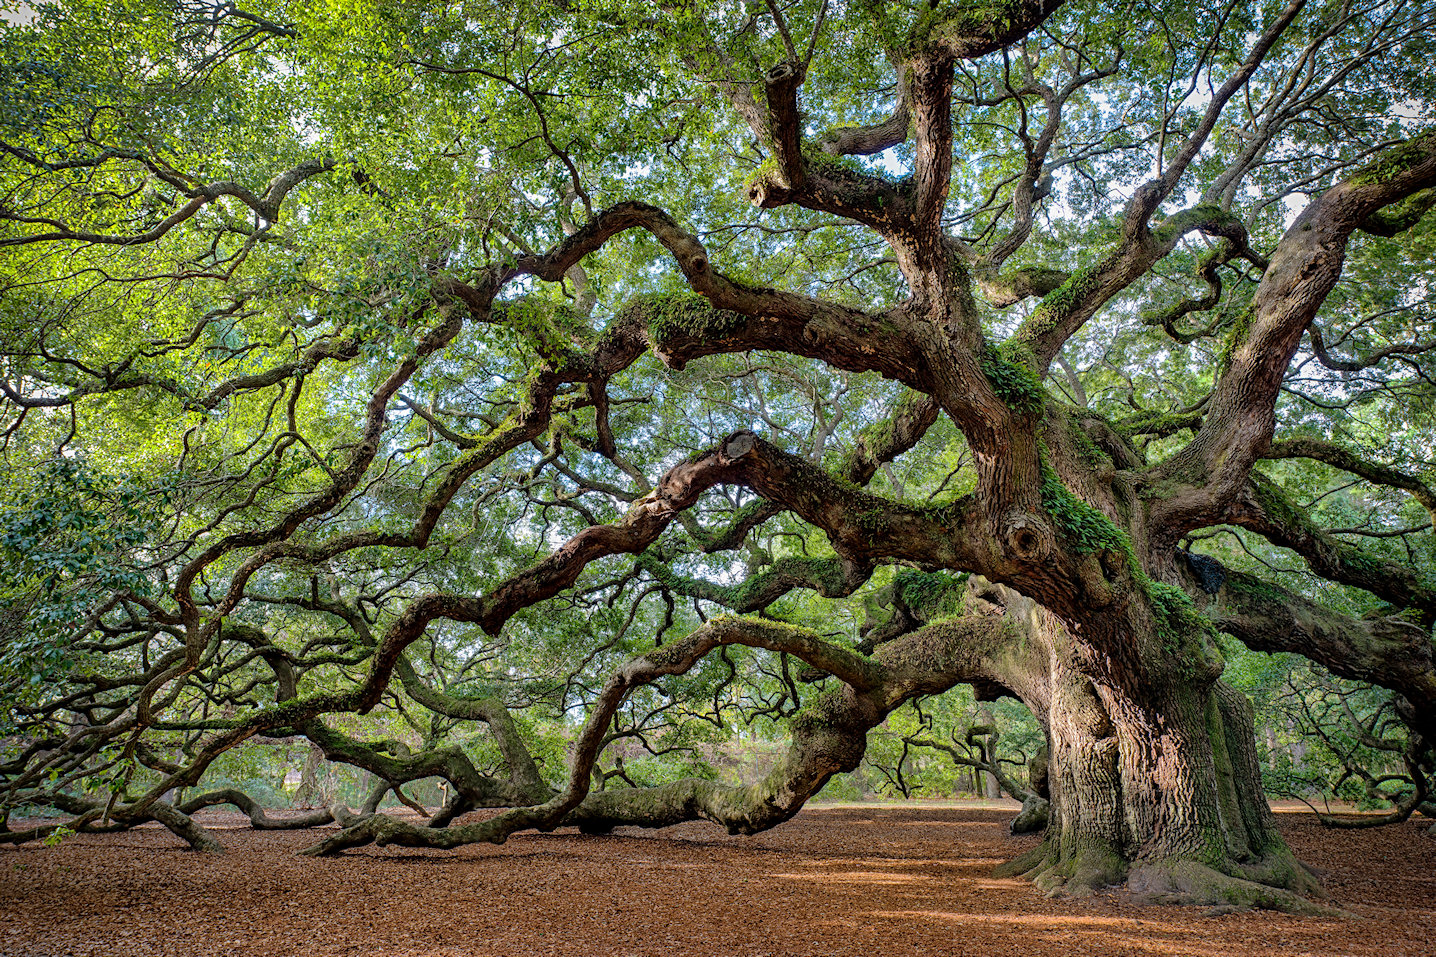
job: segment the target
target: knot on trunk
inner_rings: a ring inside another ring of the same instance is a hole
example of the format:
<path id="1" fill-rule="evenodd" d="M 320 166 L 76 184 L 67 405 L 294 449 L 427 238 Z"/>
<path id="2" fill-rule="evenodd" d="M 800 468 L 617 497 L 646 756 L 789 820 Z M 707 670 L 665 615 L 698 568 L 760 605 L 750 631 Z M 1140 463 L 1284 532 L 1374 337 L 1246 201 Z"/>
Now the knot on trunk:
<path id="1" fill-rule="evenodd" d="M 765 76 L 765 83 L 770 86 L 795 86 L 801 83 L 805 77 L 805 69 L 801 63 L 793 62 L 784 62 L 778 64 L 769 70 Z"/>
<path id="2" fill-rule="evenodd" d="M 721 447 L 721 458 L 728 462 L 733 462 L 751 453 L 756 447 L 758 439 L 754 433 L 747 431 L 740 431 L 732 434 L 725 439 Z"/>
<path id="3" fill-rule="evenodd" d="M 1032 563 L 1041 562 L 1051 553 L 1054 541 L 1054 533 L 1052 527 L 1039 517 L 1029 513 L 1013 513 L 1008 516 L 1004 535 L 1007 551 L 1015 559 L 1024 563 Z"/>
<path id="4" fill-rule="evenodd" d="M 786 185 L 778 181 L 776 171 L 770 171 L 749 183 L 747 195 L 750 203 L 760 208 L 767 209 L 785 205 L 791 201 L 793 190 Z"/>

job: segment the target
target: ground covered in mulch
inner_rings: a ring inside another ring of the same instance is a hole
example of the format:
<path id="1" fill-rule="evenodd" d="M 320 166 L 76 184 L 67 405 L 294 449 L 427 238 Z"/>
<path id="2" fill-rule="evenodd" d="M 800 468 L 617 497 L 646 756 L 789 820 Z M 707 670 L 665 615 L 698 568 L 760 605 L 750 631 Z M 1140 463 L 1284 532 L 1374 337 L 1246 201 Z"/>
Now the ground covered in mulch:
<path id="1" fill-rule="evenodd" d="M 257 832 L 238 825 L 245 819 L 215 811 L 200 814 L 230 849 L 223 857 L 196 855 L 169 833 L 150 826 L 125 834 L 70 837 L 57 847 L 0 847 L 0 954 L 5 957 L 191 955 L 314 957 L 334 955 L 801 955 L 1197 955 L 1205 957 L 1260 955 L 1436 955 L 1436 843 L 1418 822 L 1369 831 L 1325 831 L 1309 814 L 1281 813 L 1282 829 L 1301 859 L 1322 870 L 1334 901 L 1357 918 L 1302 918 L 1260 912 L 1207 916 L 1204 908 L 1139 906 L 1115 894 L 1083 902 L 1045 900 L 1029 883 L 992 878 L 993 867 L 1036 843 L 1005 833 L 1012 811 L 945 806 L 813 807 L 788 824 L 756 837 L 730 837 L 716 826 L 694 823 L 654 833 L 625 828 L 610 836 L 586 837 L 570 831 L 516 836 L 502 847 L 478 846 L 451 852 L 371 848 L 320 861 L 294 855 L 321 832 Z"/>

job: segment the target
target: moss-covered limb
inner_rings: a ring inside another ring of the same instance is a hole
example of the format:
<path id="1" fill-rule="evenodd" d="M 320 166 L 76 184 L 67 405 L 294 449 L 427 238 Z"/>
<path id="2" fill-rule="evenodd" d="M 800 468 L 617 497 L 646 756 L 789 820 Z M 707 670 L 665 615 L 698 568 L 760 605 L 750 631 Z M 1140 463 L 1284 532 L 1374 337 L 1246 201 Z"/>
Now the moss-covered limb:
<path id="1" fill-rule="evenodd" d="M 856 485 L 865 486 L 870 482 L 882 464 L 892 461 L 915 446 L 938 419 L 939 407 L 935 399 L 924 393 L 908 390 L 898 400 L 888 416 L 863 428 L 854 445 L 839 468 L 838 473 L 844 480 Z"/>
<path id="2" fill-rule="evenodd" d="M 1408 566 L 1383 559 L 1351 543 L 1337 539 L 1291 502 L 1283 490 L 1264 476 L 1254 473 L 1246 487 L 1245 496 L 1228 510 L 1226 520 L 1256 532 L 1274 544 L 1291 549 L 1301 556 L 1313 571 L 1326 579 L 1366 590 L 1400 608 L 1416 609 L 1422 621 L 1429 625 L 1436 616 L 1436 588 Z"/>
<path id="3" fill-rule="evenodd" d="M 732 435 L 722 447 L 734 464 L 733 478 L 766 499 L 780 503 L 800 517 L 824 531 L 841 557 L 861 565 L 885 558 L 908 560 L 926 566 L 975 567 L 989 560 L 978 532 L 975 505 L 968 497 L 943 507 L 912 507 L 863 491 L 833 476 L 806 459 L 784 451 L 748 432 Z"/>
<path id="4" fill-rule="evenodd" d="M 1380 685 L 1397 692 L 1413 704 L 1416 721 L 1425 723 L 1419 729 L 1428 740 L 1436 740 L 1436 651 L 1425 628 L 1401 615 L 1358 620 L 1332 611 L 1283 588 L 1243 572 L 1227 569 L 1225 581 L 1210 610 L 1215 627 L 1232 635 L 1256 651 L 1299 653 L 1341 676 Z"/>
<path id="5" fill-rule="evenodd" d="M 1386 150 L 1374 160 L 1351 175 L 1346 182 L 1352 186 L 1376 189 L 1386 186 L 1392 195 L 1379 205 L 1381 209 L 1425 191 L 1429 184 L 1425 180 L 1434 174 L 1430 168 L 1436 159 L 1436 128 L 1429 128 L 1415 136 Z"/>
<path id="6" fill-rule="evenodd" d="M 849 596 L 871 576 L 873 567 L 837 559 L 783 557 L 734 585 L 721 585 L 704 580 L 678 574 L 651 553 L 644 553 L 637 564 L 673 593 L 714 602 L 741 614 L 762 610 L 795 588 L 807 588 L 826 598 L 839 598 Z"/>
<path id="7" fill-rule="evenodd" d="M 1364 232 L 1383 237 L 1393 237 L 1414 227 L 1426 213 L 1436 206 L 1436 188 L 1427 188 L 1375 212 L 1360 224 L 1358 228 Z"/>
<path id="8" fill-rule="evenodd" d="M 966 608 L 966 595 L 970 576 L 966 574 L 954 575 L 943 572 L 926 573 L 901 569 L 895 576 L 890 590 L 891 604 L 901 609 L 917 623 L 930 624 L 962 614 Z"/>
<path id="9" fill-rule="evenodd" d="M 333 813 L 328 809 L 313 810 L 300 815 L 282 818 L 271 818 L 263 807 L 251 797 L 238 789 L 222 788 L 189 798 L 177 805 L 177 810 L 186 815 L 191 815 L 203 808 L 225 805 L 231 805 L 248 816 L 253 827 L 261 830 L 302 829 L 324 825 L 334 821 Z"/>
<path id="10" fill-rule="evenodd" d="M 1077 555 L 1102 555 L 1107 552 L 1124 557 L 1120 560 L 1134 562 L 1131 539 L 1127 532 L 1116 525 L 1099 509 L 1074 495 L 1050 466 L 1044 465 L 1042 472 L 1041 497 L 1043 505 L 1071 550 Z"/>
<path id="11" fill-rule="evenodd" d="M 1062 0 L 966 0 L 962 2 L 939 4 L 921 16 L 911 29 L 907 47 L 918 55 L 938 55 L 963 60 L 976 58 L 1001 49 L 1027 35 L 1043 23 L 1061 4 Z"/>
<path id="12" fill-rule="evenodd" d="M 862 639 L 856 646 L 862 653 L 871 655 L 881 646 L 911 633 L 925 625 L 935 624 L 969 612 L 967 597 L 972 576 L 966 573 L 954 575 L 944 572 L 928 573 L 899 569 L 891 583 L 864 596 L 866 619 L 861 629 Z"/>
<path id="13" fill-rule="evenodd" d="M 681 641 L 649 653 L 647 659 L 666 668 L 670 662 L 694 662 L 721 645 L 735 644 L 787 653 L 839 679 L 860 692 L 872 691 L 890 680 L 889 670 L 881 664 L 842 645 L 828 641 L 810 630 L 768 620 L 729 616 L 711 620 Z"/>
<path id="14" fill-rule="evenodd" d="M 1322 462 L 1380 485 L 1400 489 L 1409 493 L 1426 509 L 1432 520 L 1436 523 L 1436 490 L 1416 476 L 1393 467 L 1371 461 L 1337 443 L 1311 438 L 1300 437 L 1273 441 L 1261 458 L 1270 459 L 1305 458 Z"/>
<path id="15" fill-rule="evenodd" d="M 1032 297 L 1044 297 L 1058 288 L 1070 278 L 1071 274 L 1065 271 L 1039 266 L 1023 266 L 998 274 L 988 274 L 978 271 L 975 275 L 978 287 L 984 297 L 996 308 L 1005 308 Z"/>
<path id="16" fill-rule="evenodd" d="M 1190 314 L 1214 309 L 1221 301 L 1224 286 L 1218 268 L 1231 261 L 1241 247 L 1231 240 L 1222 240 L 1216 247 L 1198 258 L 1194 276 L 1206 286 L 1201 296 L 1194 298 L 1186 298 L 1167 308 L 1143 313 L 1142 319 L 1145 325 L 1161 326 L 1170 338 L 1184 345 L 1216 334 L 1223 324 L 1221 317 L 1215 318 L 1204 327 L 1194 330 L 1181 330 L 1177 324 Z"/>
<path id="17" fill-rule="evenodd" d="M 634 348 L 648 346 L 664 363 L 678 369 L 703 356 L 765 349 L 819 359 L 831 366 L 853 372 L 874 371 L 918 389 L 930 389 L 929 370 L 920 353 L 904 333 L 900 313 L 873 314 L 854 307 L 814 297 L 737 281 L 714 270 L 704 257 L 700 268 L 695 261 L 687 276 L 692 292 L 640 296 L 629 302 L 599 338 L 598 352 L 618 358 L 604 364 L 599 372 L 631 362 Z M 819 181 L 815 172 L 809 180 Z"/>
<path id="18" fill-rule="evenodd" d="M 1131 415 L 1112 423 L 1117 430 L 1128 437 L 1147 436 L 1162 438 L 1170 436 L 1185 429 L 1199 429 L 1204 416 L 1205 399 L 1190 408 L 1167 412 L 1152 410 Z"/>
<path id="19" fill-rule="evenodd" d="M 457 698 L 434 689 L 419 677 L 406 656 L 401 656 L 396 664 L 395 673 L 409 696 L 429 710 L 455 719 L 483 721 L 488 726 L 509 769 L 511 786 L 515 793 L 533 800 L 547 790 L 537 767 L 508 709 L 502 701 L 492 697 L 474 698 Z"/>
<path id="20" fill-rule="evenodd" d="M 1234 253 L 1257 258 L 1247 248 L 1247 233 L 1240 219 L 1214 205 L 1200 205 L 1173 214 L 1148 233 L 1143 216 L 1141 223 L 1127 229 L 1119 243 L 1096 263 L 1073 272 L 1059 287 L 1046 294 L 1009 340 L 1012 345 L 1031 354 L 1033 370 L 1043 375 L 1064 343 L 1103 305 L 1145 273 L 1157 262 L 1172 251 L 1184 236 L 1194 231 L 1225 238 L 1235 247 Z"/>
<path id="21" fill-rule="evenodd" d="M 835 773 L 855 769 L 864 752 L 867 732 L 913 695 L 936 693 L 960 681 L 993 677 L 992 653 L 1009 637 L 997 616 L 976 615 L 926 628 L 884 648 L 882 658 L 890 665 L 884 682 L 865 690 L 849 681 L 849 687 L 824 691 L 791 719 L 792 740 L 787 753 L 761 781 L 750 787 L 731 787 L 691 778 L 660 787 L 619 789 L 592 794 L 564 822 L 595 832 L 619 826 L 662 827 L 697 819 L 713 820 L 733 833 L 755 833 L 788 820 Z"/>
<path id="22" fill-rule="evenodd" d="M 738 282 L 714 269 L 701 242 L 660 209 L 640 202 L 624 202 L 601 211 L 546 254 L 523 257 L 496 277 L 504 281 L 525 274 L 558 283 L 572 266 L 625 229 L 644 229 L 667 249 L 692 290 L 708 302 L 707 310 L 690 300 L 680 301 L 676 310 L 657 309 L 658 329 L 649 324 L 650 310 L 641 299 L 623 311 L 599 337 L 589 372 L 596 377 L 611 375 L 635 359 L 646 342 L 666 362 L 678 368 L 700 356 L 765 348 L 815 358 L 849 371 L 877 371 L 920 388 L 926 383 L 926 367 L 917 353 L 889 321 L 854 308 L 812 297 Z M 869 218 L 883 209 L 853 193 L 856 174 L 825 154 L 808 151 L 808 182 L 802 193 L 804 204 L 846 215 L 861 214 Z M 896 205 L 904 195 L 898 186 L 874 177 Z M 883 349 L 872 349 L 873 338 L 884 334 Z"/>
<path id="23" fill-rule="evenodd" d="M 477 843 L 503 843 L 513 833 L 526 829 L 552 830 L 588 797 L 594 763 L 605 744 L 614 714 L 633 689 L 665 676 L 685 673 L 707 654 L 723 644 L 741 644 L 786 652 L 843 680 L 848 690 L 842 694 L 887 699 L 917 685 L 905 666 L 901 682 L 888 682 L 889 672 L 884 666 L 805 630 L 767 621 L 726 617 L 710 621 L 683 639 L 631 660 L 610 677 L 595 701 L 573 747 L 567 786 L 540 804 L 515 807 L 487 821 L 444 828 L 418 826 L 376 814 L 302 852 L 312 856 L 332 854 L 369 843 L 445 848 Z M 802 713 L 794 719 L 796 732 L 802 727 Z"/>
<path id="24" fill-rule="evenodd" d="M 1125 249 L 1110 253 L 1095 265 L 1084 267 L 1071 274 L 1058 286 L 1047 293 L 1013 334 L 1010 341 L 1033 354 L 1034 372 L 1043 372 L 1061 346 L 1098 308 L 1144 270 L 1145 262 L 1131 251 Z"/>
<path id="25" fill-rule="evenodd" d="M 481 774 L 459 748 L 452 746 L 413 753 L 390 742 L 360 742 L 329 728 L 317 719 L 301 726 L 300 731 L 322 750 L 327 759 L 368 770 L 385 782 L 385 789 L 398 789 L 408 782 L 434 776 L 445 778 L 475 806 L 492 807 L 541 802 L 552 794 L 538 777 L 536 770 L 529 777 L 522 762 L 518 771 L 511 770 L 508 780 Z"/>
<path id="26" fill-rule="evenodd" d="M 1436 129 L 1430 129 L 1388 152 L 1356 175 L 1322 193 L 1304 208 L 1277 245 L 1251 303 L 1249 322 L 1235 344 L 1215 389 L 1208 416 L 1191 444 L 1163 465 L 1164 474 L 1182 476 L 1193 492 L 1162 509 L 1161 522 L 1184 531 L 1207 523 L 1218 505 L 1239 496 L 1256 460 L 1272 436 L 1275 423 L 1274 406 L 1286 372 L 1304 334 L 1341 275 L 1347 244 L 1361 223 L 1382 208 L 1436 184 Z"/>
<path id="27" fill-rule="evenodd" d="M 889 177 L 843 155 L 835 155 L 820 149 L 805 147 L 802 152 L 804 174 L 801 187 L 793 188 L 775 163 L 762 165 L 747 185 L 747 199 L 758 208 L 769 209 L 791 204 L 843 217 L 870 227 L 897 244 L 907 243 L 913 211 L 911 183 Z"/>
<path id="28" fill-rule="evenodd" d="M 661 353 L 671 344 L 689 340 L 719 340 L 742 333 L 748 325 L 749 317 L 733 311 L 716 308 L 703 296 L 690 292 L 645 295 L 632 300 L 625 308 L 626 312 L 642 319 L 654 351 Z"/>
<path id="29" fill-rule="evenodd" d="M 193 850 L 205 853 L 224 853 L 224 847 L 209 831 L 171 804 L 157 800 L 149 803 L 141 812 L 127 813 L 123 802 L 116 802 L 112 805 L 107 802 L 83 798 L 62 792 L 56 792 L 48 797 L 46 802 L 68 813 L 80 815 L 72 824 L 76 830 L 85 831 L 105 827 L 106 822 L 111 821 L 123 828 L 133 827 L 151 821 L 157 822 L 189 844 Z M 102 822 L 98 826 L 93 823 L 97 818 Z"/>
<path id="30" fill-rule="evenodd" d="M 1047 394 L 1042 384 L 1042 377 L 1037 371 L 1038 364 L 1034 356 L 1023 348 L 1021 343 L 1010 340 L 997 350 L 987 349 L 979 356 L 979 366 L 989 386 L 1006 407 L 1018 416 L 1033 418 L 1041 416 L 1047 400 Z"/>

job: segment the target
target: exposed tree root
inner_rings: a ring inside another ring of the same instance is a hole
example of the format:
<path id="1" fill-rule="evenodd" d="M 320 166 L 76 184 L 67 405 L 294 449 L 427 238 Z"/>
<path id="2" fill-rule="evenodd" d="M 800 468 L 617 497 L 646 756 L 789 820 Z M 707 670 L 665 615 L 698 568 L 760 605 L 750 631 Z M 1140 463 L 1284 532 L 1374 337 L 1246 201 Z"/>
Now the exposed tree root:
<path id="1" fill-rule="evenodd" d="M 177 807 L 183 814 L 190 815 L 203 808 L 227 804 L 232 805 L 248 816 L 253 828 L 266 830 L 304 829 L 327 824 L 337 819 L 331 809 L 314 810 L 299 816 L 287 818 L 270 818 L 263 807 L 246 794 L 234 789 L 221 789 L 206 793 L 183 802 Z"/>
<path id="2" fill-rule="evenodd" d="M 1290 889 L 1230 875 L 1194 860 L 1175 860 L 1165 862 L 1136 864 L 1129 870 L 1127 881 L 1128 889 L 1145 901 L 1167 904 L 1223 905 L 1246 909 L 1258 908 L 1308 916 L 1350 916 L 1347 912 L 1309 899 Z M 1317 887 L 1308 875 L 1304 886 Z"/>
<path id="3" fill-rule="evenodd" d="M 1326 897 L 1317 879 L 1284 848 L 1256 864 L 1233 863 L 1231 874 L 1187 857 L 1129 864 L 1113 851 L 1099 846 L 1081 847 L 1066 858 L 1058 859 L 1049 841 L 996 868 L 995 877 L 1026 876 L 1049 897 L 1083 897 L 1123 885 L 1140 901 L 1153 904 L 1198 905 L 1238 909 L 1266 909 L 1301 915 L 1351 916 L 1344 911 L 1312 899 Z"/>

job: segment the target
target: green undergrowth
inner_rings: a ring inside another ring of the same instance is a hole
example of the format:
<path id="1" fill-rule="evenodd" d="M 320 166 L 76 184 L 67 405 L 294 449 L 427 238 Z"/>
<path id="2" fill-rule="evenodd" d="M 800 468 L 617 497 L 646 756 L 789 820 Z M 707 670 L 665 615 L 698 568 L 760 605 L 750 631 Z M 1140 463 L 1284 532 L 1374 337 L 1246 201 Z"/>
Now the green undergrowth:
<path id="1" fill-rule="evenodd" d="M 970 576 L 966 573 L 955 575 L 944 572 L 927 573 L 912 571 L 901 571 L 894 578 L 892 586 L 894 594 L 916 617 L 925 622 L 932 622 L 961 615 L 964 610 L 965 585 Z"/>
<path id="2" fill-rule="evenodd" d="M 721 339 L 733 335 L 744 327 L 748 319 L 740 313 L 715 308 L 702 296 L 695 293 L 664 293 L 640 297 L 633 305 L 644 320 L 651 343 L 656 347 L 677 339 L 687 338 L 705 340 Z"/>
<path id="3" fill-rule="evenodd" d="M 989 350 L 978 360 L 981 370 L 997 395 L 1007 406 L 1019 415 L 1036 417 L 1041 414 L 1045 406 L 1046 394 L 1040 378 L 1027 362 L 1019 361 L 1022 357 L 1004 349 L 996 351 Z"/>

